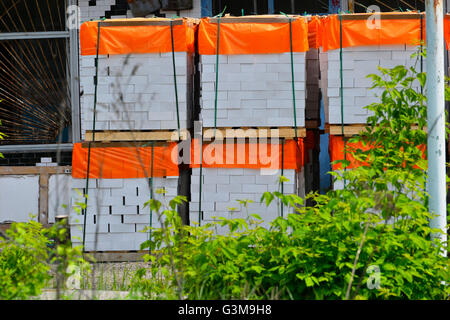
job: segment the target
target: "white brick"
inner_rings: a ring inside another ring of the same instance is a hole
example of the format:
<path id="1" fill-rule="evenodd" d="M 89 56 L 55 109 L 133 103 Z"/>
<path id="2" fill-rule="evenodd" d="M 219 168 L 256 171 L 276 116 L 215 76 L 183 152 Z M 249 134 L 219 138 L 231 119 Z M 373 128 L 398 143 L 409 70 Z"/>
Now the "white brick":
<path id="1" fill-rule="evenodd" d="M 244 184 L 255 183 L 255 176 L 230 176 L 230 184 Z"/>
<path id="2" fill-rule="evenodd" d="M 135 224 L 111 224 L 110 227 L 110 232 L 112 233 L 116 233 L 135 232 Z"/>

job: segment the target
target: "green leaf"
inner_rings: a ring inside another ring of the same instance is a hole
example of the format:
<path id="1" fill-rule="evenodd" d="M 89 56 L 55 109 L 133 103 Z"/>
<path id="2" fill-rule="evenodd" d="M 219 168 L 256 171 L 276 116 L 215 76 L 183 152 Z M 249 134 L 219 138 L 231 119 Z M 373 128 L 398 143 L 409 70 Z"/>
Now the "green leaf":
<path id="1" fill-rule="evenodd" d="M 310 287 L 314 286 L 314 282 L 312 278 L 311 277 L 307 277 L 306 276 L 305 281 L 307 287 Z"/>

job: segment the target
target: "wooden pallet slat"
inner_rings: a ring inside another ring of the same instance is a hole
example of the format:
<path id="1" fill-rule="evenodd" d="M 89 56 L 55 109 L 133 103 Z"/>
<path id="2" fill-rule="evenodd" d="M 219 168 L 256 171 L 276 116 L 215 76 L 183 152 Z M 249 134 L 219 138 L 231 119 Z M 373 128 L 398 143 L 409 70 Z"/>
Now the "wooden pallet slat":
<path id="1" fill-rule="evenodd" d="M 72 172 L 72 166 L 50 166 L 46 167 L 32 166 L 0 166 L 0 175 L 29 175 L 52 174 L 67 174 Z"/>
<path id="2" fill-rule="evenodd" d="M 311 20 L 311 16 L 288 15 L 288 17 L 281 15 L 265 15 L 243 16 L 227 16 L 227 15 L 220 18 L 220 23 L 289 23 L 289 18 L 296 20 L 301 18 L 305 19 L 309 21 Z M 217 23 L 218 18 L 214 17 L 209 19 L 209 23 Z"/>
<path id="3" fill-rule="evenodd" d="M 295 138 L 295 128 L 282 127 L 280 128 L 250 128 L 244 127 L 240 128 L 203 128 L 203 139 L 217 139 L 236 138 L 240 139 L 251 138 L 280 138 L 291 139 Z M 301 138 L 306 137 L 306 128 L 297 128 L 297 137 Z"/>
<path id="4" fill-rule="evenodd" d="M 360 134 L 361 132 L 365 130 L 366 126 L 365 124 L 354 124 L 352 125 L 344 125 L 344 136 L 351 136 Z M 334 125 L 326 124 L 325 127 L 325 132 L 330 134 L 331 135 L 336 135 L 341 136 L 342 134 L 342 126 L 340 125 Z M 418 125 L 414 125 L 410 127 L 413 131 L 418 129 Z M 426 131 L 426 128 L 423 129 Z"/>
<path id="5" fill-rule="evenodd" d="M 180 130 L 181 139 L 179 139 L 178 130 L 171 130 L 169 131 L 105 131 L 95 132 L 95 142 L 100 142 L 141 141 L 170 141 L 187 140 L 189 136 L 188 130 Z M 93 142 L 93 135 L 92 131 L 86 131 L 85 137 L 85 141 L 89 142 Z"/>

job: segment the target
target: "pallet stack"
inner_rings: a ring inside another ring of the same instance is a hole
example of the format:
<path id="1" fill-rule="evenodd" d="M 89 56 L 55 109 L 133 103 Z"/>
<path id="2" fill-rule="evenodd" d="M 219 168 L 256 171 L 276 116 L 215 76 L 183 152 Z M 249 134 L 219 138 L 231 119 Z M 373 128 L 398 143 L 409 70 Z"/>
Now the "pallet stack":
<path id="1" fill-rule="evenodd" d="M 149 232 L 141 232 L 152 220 L 152 227 L 159 227 L 158 216 L 143 205 L 152 198 L 167 201 L 180 193 L 185 195 L 186 176 L 171 159 L 172 152 L 177 146 L 176 142 L 187 138 L 193 114 L 194 42 L 196 22 L 189 19 L 156 19 L 138 19 L 94 21 L 83 23 L 80 34 L 82 59 L 80 68 L 82 97 L 81 103 L 82 131 L 84 142 L 75 146 L 73 154 L 73 188 L 72 205 L 76 204 L 84 194 L 88 194 L 86 213 L 85 245 L 87 250 L 106 251 L 139 250 L 141 243 L 149 238 Z M 71 218 L 71 230 L 74 243 L 82 242 L 84 216 L 73 212 Z M 86 190 L 86 179 L 89 175 L 89 186 Z M 180 213 L 186 215 L 185 208 L 181 208 Z M 164 194 L 158 194 L 158 189 L 163 189 Z M 98 47 L 98 64 L 96 64 Z M 96 111 L 94 121 L 94 106 Z"/>
<path id="2" fill-rule="evenodd" d="M 219 55 L 215 52 L 217 45 L 217 18 L 203 18 L 199 28 L 199 39 L 201 82 L 201 106 L 200 119 L 206 128 L 214 127 L 216 89 L 217 85 L 217 112 L 216 123 L 218 127 L 293 127 L 294 123 L 292 77 L 292 69 L 294 70 L 295 88 L 296 118 L 298 127 L 305 127 L 306 67 L 306 49 L 308 45 L 304 38 L 307 34 L 307 25 L 302 18 L 296 18 L 293 24 L 293 36 L 299 36 L 301 40 L 294 40 L 294 44 L 298 47 L 293 51 L 293 64 L 291 64 L 291 55 L 289 47 L 289 26 L 288 19 L 282 16 L 270 17 L 254 17 L 227 17 L 220 19 L 220 26 Z M 282 50 L 269 42 L 260 44 L 260 49 L 251 47 L 257 40 L 244 38 L 258 35 L 262 40 L 270 34 L 262 28 L 271 24 L 281 24 L 285 38 L 278 41 L 286 41 Z M 242 47 L 234 49 L 227 42 L 230 37 L 241 37 Z M 255 26 L 262 29 L 257 31 L 246 30 L 245 26 Z M 233 26 L 238 26 L 235 32 Z"/>
<path id="3" fill-rule="evenodd" d="M 273 201 L 268 207 L 260 202 L 264 192 L 278 192 L 303 196 L 305 191 L 303 169 L 303 141 L 288 140 L 283 142 L 274 142 L 264 143 L 239 141 L 228 150 L 227 142 L 223 143 L 216 141 L 209 144 L 203 142 L 203 165 L 200 169 L 199 141 L 194 142 L 195 149 L 191 163 L 192 170 L 191 183 L 190 222 L 202 225 L 222 217 L 227 218 L 246 218 L 251 214 L 258 214 L 262 219 L 262 226 L 268 228 L 275 218 L 295 212 L 295 208 L 284 206 L 277 200 Z M 289 181 L 280 183 L 280 175 L 286 177 Z M 218 232 L 226 232 L 228 228 L 224 228 Z M 215 151 L 210 153 L 212 147 Z"/>
<path id="4" fill-rule="evenodd" d="M 125 130 L 129 131 L 148 130 L 174 130 L 178 128 L 172 62 L 172 53 L 162 53 L 130 54 L 123 54 L 103 56 L 99 57 L 99 70 L 97 102 L 96 130 Z M 190 118 L 192 114 L 193 58 L 193 52 L 175 52 L 176 75 L 178 88 L 179 112 L 180 129 L 188 129 L 190 125 Z M 95 56 L 83 60 L 80 70 L 80 86 L 84 93 L 81 97 L 81 126 L 83 139 L 86 131 L 90 131 L 93 127 L 94 83 L 93 79 L 95 75 Z"/>
<path id="5" fill-rule="evenodd" d="M 345 125 L 364 124 L 371 113 L 363 107 L 375 102 L 380 102 L 380 98 L 383 91 L 378 88 L 371 89 L 372 83 L 372 79 L 366 77 L 370 74 L 379 74 L 378 66 L 385 68 L 392 68 L 399 65 L 407 66 L 405 68 L 414 67 L 420 71 L 420 60 L 411 59 L 411 55 L 417 52 L 417 46 L 401 45 L 384 45 L 351 47 L 342 49 L 342 68 L 343 84 L 342 91 L 344 99 L 343 109 L 344 113 L 343 120 Z M 325 119 L 328 124 L 333 125 L 340 125 L 342 121 L 341 116 L 341 89 L 340 76 L 341 72 L 340 53 L 340 49 L 331 50 L 322 55 L 323 62 L 327 67 L 323 72 L 324 85 L 326 84 L 327 99 L 324 105 L 325 109 Z M 420 85 L 416 84 L 415 89 L 420 89 Z M 423 66 L 425 72 L 425 63 Z"/>
<path id="6" fill-rule="evenodd" d="M 80 87 L 83 93 L 80 99 L 81 105 L 82 135 L 87 141 L 92 139 L 95 84 L 95 77 L 98 72 L 96 115 L 95 130 L 109 131 L 127 131 L 122 133 L 117 133 L 121 140 L 132 140 L 137 131 L 146 130 L 184 130 L 190 128 L 193 109 L 194 46 L 194 21 L 185 19 L 129 19 L 100 22 L 100 37 L 105 43 L 99 47 L 98 71 L 95 64 L 97 48 L 97 22 L 88 22 L 83 24 L 81 32 L 82 50 L 82 58 L 80 68 Z M 130 39 L 126 27 L 141 29 L 142 33 Z M 103 134 L 98 133 L 97 140 L 107 140 Z M 161 26 L 166 32 L 162 35 L 158 33 Z M 110 43 L 111 39 L 120 43 Z M 173 46 L 171 40 L 172 34 L 174 39 Z M 176 77 L 176 91 L 174 72 Z"/>
<path id="7" fill-rule="evenodd" d="M 355 135 L 363 130 L 368 117 L 373 114 L 364 107 L 374 103 L 381 103 L 381 96 L 384 90 L 380 88 L 371 89 L 373 83 L 372 79 L 367 77 L 370 74 L 382 75 L 377 67 L 392 68 L 401 65 L 407 68 L 413 67 L 419 72 L 426 72 L 425 58 L 411 56 L 420 50 L 420 43 L 424 38 L 424 29 L 425 23 L 424 14 L 414 13 L 386 13 L 377 15 L 376 20 L 380 24 L 371 24 L 367 14 L 331 15 L 322 20 L 322 33 L 320 53 L 320 61 L 321 79 L 320 84 L 324 100 L 326 130 L 330 135 L 330 151 L 331 161 L 343 159 L 345 141 L 344 137 Z M 422 90 L 417 80 L 412 87 L 417 91 Z M 333 188 L 343 188 L 341 184 Z"/>
<path id="8" fill-rule="evenodd" d="M 344 131 L 354 135 L 355 129 L 360 131 L 371 113 L 364 107 L 372 103 L 381 101 L 382 89 L 377 88 L 371 89 L 373 79 L 366 77 L 370 74 L 381 74 L 377 67 L 390 68 L 401 65 L 407 68 L 413 67 L 419 72 L 426 72 L 425 61 L 419 57 L 412 57 L 413 53 L 418 53 L 420 41 L 424 39 L 424 14 L 414 13 L 388 13 L 379 15 L 381 31 L 367 22 L 370 15 L 365 14 L 339 15 L 332 15 L 323 20 L 322 27 L 322 45 L 320 50 L 321 80 L 321 89 L 324 94 L 325 119 L 330 134 L 336 134 L 341 131 L 341 125 L 347 126 Z M 414 84 L 414 90 L 420 90 L 420 85 L 418 81 Z M 342 25 L 342 44 L 340 40 L 340 29 Z"/>
<path id="9" fill-rule="evenodd" d="M 282 145 L 285 142 L 293 146 L 291 151 L 294 159 L 298 160 L 294 166 L 283 168 L 283 175 L 288 177 L 290 181 L 284 185 L 285 193 L 304 194 L 304 181 L 302 168 L 303 158 L 303 144 L 302 139 L 305 135 L 306 66 L 306 53 L 308 49 L 308 22 L 304 17 L 265 16 L 205 18 L 200 23 L 198 40 L 200 58 L 201 82 L 200 119 L 203 124 L 202 136 L 205 149 L 217 144 L 218 148 L 226 148 L 226 143 L 236 143 L 246 149 L 251 142 L 260 147 L 271 143 L 270 139 L 258 144 L 260 138 L 277 137 L 273 148 L 281 155 Z M 246 216 L 247 212 L 244 206 L 237 201 L 247 199 L 253 201 L 249 206 L 249 213 L 262 213 L 266 226 L 281 213 L 275 205 L 267 208 L 259 204 L 263 192 L 280 190 L 278 180 L 283 165 L 278 157 L 276 171 L 265 176 L 264 166 L 251 165 L 244 161 L 230 164 L 218 163 L 209 164 L 204 161 L 201 175 L 197 163 L 193 168 L 191 185 L 190 220 L 202 223 L 215 217 Z M 259 151 L 255 151 L 251 154 L 257 157 Z M 203 191 L 200 198 L 200 184 Z M 297 143 L 294 138 L 300 139 Z"/>
<path id="10" fill-rule="evenodd" d="M 72 180 L 72 204 L 73 210 L 70 217 L 71 236 L 73 244 L 81 244 L 83 240 L 84 213 L 82 209 L 87 194 L 85 241 L 86 251 L 108 251 L 139 250 L 141 243 L 148 239 L 150 233 L 142 231 L 151 224 L 155 229 L 161 225 L 156 212 L 151 212 L 146 202 L 153 199 L 165 202 L 179 194 L 182 182 L 178 166 L 171 161 L 171 155 L 177 147 L 176 142 L 168 145 L 158 144 L 151 149 L 147 147 L 111 147 L 100 144 L 96 148 L 91 148 L 89 162 L 90 163 L 88 189 L 86 189 L 86 178 L 88 174 L 88 156 L 89 150 L 86 143 L 74 145 Z"/>

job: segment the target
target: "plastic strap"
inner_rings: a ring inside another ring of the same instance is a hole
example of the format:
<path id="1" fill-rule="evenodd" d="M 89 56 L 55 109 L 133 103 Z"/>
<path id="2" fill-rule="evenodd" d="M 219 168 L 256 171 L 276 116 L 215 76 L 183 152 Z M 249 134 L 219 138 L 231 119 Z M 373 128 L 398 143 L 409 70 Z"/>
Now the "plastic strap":
<path id="1" fill-rule="evenodd" d="M 171 39 L 172 51 L 173 72 L 174 80 L 175 95 L 176 103 L 177 119 L 178 137 L 179 141 L 181 138 L 180 126 L 179 109 L 179 103 L 177 85 L 176 70 L 174 42 L 173 29 L 173 20 L 170 20 Z"/>
<path id="2" fill-rule="evenodd" d="M 203 135 L 201 135 L 200 144 L 200 163 L 199 182 L 199 213 L 198 218 L 199 226 L 201 226 L 202 210 L 201 211 L 202 199 L 202 177 L 203 159 Z"/>
<path id="3" fill-rule="evenodd" d="M 298 139 L 297 130 L 296 105 L 295 88 L 294 66 L 293 55 L 293 51 L 292 30 L 292 22 L 291 24 L 292 19 L 290 18 L 289 17 L 289 22 L 290 42 L 290 48 L 291 68 L 292 86 L 293 106 L 294 123 L 295 131 L 295 140 L 297 140 Z"/>
<path id="4" fill-rule="evenodd" d="M 286 16 L 289 20 L 289 24 L 290 42 L 290 48 L 291 68 L 292 87 L 293 103 L 293 110 L 294 120 L 295 134 L 295 138 L 296 142 L 298 140 L 297 127 L 296 108 L 295 87 L 294 67 L 293 56 L 293 50 L 292 29 L 292 19 L 286 13 L 282 12 L 279 12 L 282 14 Z"/>
<path id="5" fill-rule="evenodd" d="M 94 95 L 93 118 L 93 131 L 92 142 L 95 142 L 95 135 L 96 113 L 97 98 L 98 80 L 98 69 L 99 53 L 100 31 L 101 27 L 100 22 L 98 22 L 97 41 L 97 47 L 95 63 L 96 73 L 95 71 L 94 88 Z M 83 225 L 83 253 L 85 250 L 86 228 L 87 212 L 87 208 L 89 189 L 89 178 L 90 168 L 91 146 L 91 142 L 89 142 L 88 145 L 87 173 L 86 179 L 85 194 L 85 207 L 82 212 L 84 216 Z"/>

